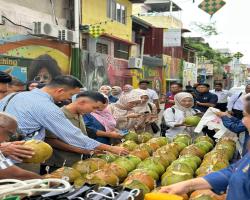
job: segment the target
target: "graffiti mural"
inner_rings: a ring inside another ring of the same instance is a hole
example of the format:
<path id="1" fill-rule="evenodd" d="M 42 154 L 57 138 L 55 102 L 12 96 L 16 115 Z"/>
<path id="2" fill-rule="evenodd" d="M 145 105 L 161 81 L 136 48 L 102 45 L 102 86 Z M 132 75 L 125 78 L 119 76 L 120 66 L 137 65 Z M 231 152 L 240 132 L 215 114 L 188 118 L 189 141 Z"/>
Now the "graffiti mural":
<path id="1" fill-rule="evenodd" d="M 105 55 L 97 53 L 90 53 L 87 51 L 82 51 L 81 56 L 81 63 L 82 71 L 81 80 L 83 83 L 84 87 L 85 87 L 91 90 L 95 90 L 97 91 L 100 87 L 102 85 L 109 84 L 108 78 L 107 67 L 107 55 Z"/>
<path id="2" fill-rule="evenodd" d="M 92 90 L 97 90 L 99 89 L 101 85 L 103 85 L 107 84 L 112 86 L 116 85 L 117 86 L 121 86 L 121 87 L 126 84 L 132 84 L 132 78 L 133 74 L 132 74 L 131 70 L 128 69 L 128 61 L 115 58 L 114 58 L 109 55 L 97 53 L 91 53 L 87 51 L 83 50 L 81 54 L 81 66 L 82 72 L 81 79 L 85 87 Z"/>
<path id="3" fill-rule="evenodd" d="M 20 77 L 22 73 L 26 73 L 26 80 L 33 80 L 35 79 L 39 81 L 44 82 L 51 80 L 51 78 L 61 73 L 65 74 L 69 74 L 70 56 L 70 51 L 71 53 L 70 45 L 57 42 L 57 41 L 48 40 L 37 38 L 28 35 L 8 34 L 0 35 L 0 52 L 1 58 L 15 58 L 20 60 L 25 61 L 25 65 L 19 66 L 13 71 L 12 75 L 16 76 L 17 70 L 20 70 L 19 75 L 16 77 L 25 81 L 25 77 Z M 24 67 L 26 68 L 26 72 L 24 72 Z M 10 66 L 9 64 L 5 66 Z"/>

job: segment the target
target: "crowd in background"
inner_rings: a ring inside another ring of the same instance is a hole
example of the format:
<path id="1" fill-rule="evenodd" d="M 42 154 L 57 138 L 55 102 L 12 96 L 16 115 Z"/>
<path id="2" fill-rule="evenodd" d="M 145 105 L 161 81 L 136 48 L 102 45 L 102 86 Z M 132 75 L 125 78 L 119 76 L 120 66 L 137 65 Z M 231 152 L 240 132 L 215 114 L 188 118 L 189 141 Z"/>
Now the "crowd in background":
<path id="1" fill-rule="evenodd" d="M 130 152 L 125 148 L 117 145 L 128 131 L 132 130 L 138 133 L 147 132 L 153 134 L 161 134 L 173 139 L 177 133 L 188 133 L 195 139 L 194 127 L 183 123 L 186 117 L 197 115 L 201 116 L 211 107 L 218 108 L 216 115 L 222 119 L 224 126 L 239 136 L 243 131 L 242 149 L 239 155 L 243 156 L 247 154 L 249 134 L 247 124 L 250 112 L 246 112 L 245 100 L 249 98 L 250 85 L 246 86 L 245 91 L 232 93 L 223 89 L 222 83 L 216 83 L 214 90 L 210 90 L 210 86 L 204 82 L 183 88 L 182 84 L 175 82 L 171 84 L 169 92 L 160 99 L 155 91 L 149 88 L 150 82 L 146 80 L 139 81 L 138 89 L 127 84 L 122 87 L 105 85 L 101 86 L 98 91 L 87 91 L 78 79 L 72 76 L 60 75 L 50 79 L 43 77 L 39 79 L 37 77 L 32 81 L 25 84 L 4 72 L 0 72 L 0 179 L 7 178 L 25 179 L 40 178 L 45 173 L 56 170 L 62 166 L 70 166 L 78 160 L 87 158 L 93 154 L 105 151 L 121 155 L 126 155 Z M 23 146 L 25 140 L 31 139 L 44 140 L 52 146 L 54 150 L 51 158 L 41 165 L 22 163 L 23 159 L 32 157 L 34 152 L 31 148 Z M 213 174 L 206 178 L 200 178 L 170 186 L 161 188 L 161 192 L 179 193 L 185 191 L 190 184 L 194 187 L 209 188 L 216 188 L 221 187 L 213 183 L 217 182 L 224 187 L 231 184 L 227 182 L 221 183 L 223 177 Z M 213 138 L 215 132 L 204 126 L 203 133 Z M 235 166 L 231 166 L 220 173 L 227 173 L 228 178 L 234 177 L 234 173 L 229 170 Z M 160 129 L 158 122 L 161 115 L 160 103 L 164 105 Z M 239 162 L 245 164 L 250 160 L 246 156 Z M 241 193 L 247 196 L 247 190 Z M 165 123 L 164 130 L 161 124 Z M 246 183 L 241 180 L 242 185 Z"/>

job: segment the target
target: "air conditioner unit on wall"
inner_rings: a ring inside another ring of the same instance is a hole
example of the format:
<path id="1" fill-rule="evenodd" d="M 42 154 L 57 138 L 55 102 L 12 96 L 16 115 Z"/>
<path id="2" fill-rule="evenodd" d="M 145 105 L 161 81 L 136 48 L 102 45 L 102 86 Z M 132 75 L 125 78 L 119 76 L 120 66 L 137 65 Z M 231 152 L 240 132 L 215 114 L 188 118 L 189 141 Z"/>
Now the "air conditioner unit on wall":
<path id="1" fill-rule="evenodd" d="M 71 30 L 65 29 L 61 29 L 63 30 L 59 30 L 59 35 L 58 39 L 62 41 L 73 43 L 77 43 L 76 42 L 75 32 Z"/>
<path id="2" fill-rule="evenodd" d="M 141 69 L 142 67 L 142 59 L 140 58 L 131 57 L 130 59 L 129 57 L 128 68 L 133 69 Z"/>
<path id="3" fill-rule="evenodd" d="M 56 25 L 51 24 L 42 22 L 33 22 L 34 26 L 33 27 L 33 34 L 36 35 L 41 36 L 45 36 L 54 38 L 58 38 L 59 31 L 59 27 Z"/>

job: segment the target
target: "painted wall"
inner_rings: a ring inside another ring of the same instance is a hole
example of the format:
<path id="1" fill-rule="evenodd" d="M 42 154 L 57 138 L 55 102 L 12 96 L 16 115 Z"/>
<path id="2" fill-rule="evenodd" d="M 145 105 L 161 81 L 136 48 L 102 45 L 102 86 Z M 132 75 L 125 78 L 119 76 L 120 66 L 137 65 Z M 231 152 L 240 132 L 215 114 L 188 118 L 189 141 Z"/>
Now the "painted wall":
<path id="1" fill-rule="evenodd" d="M 25 28 L 18 26 L 16 26 L 5 20 L 5 25 L 0 25 L 0 58 L 11 58 L 19 60 L 21 63 L 21 67 L 27 68 L 26 75 L 29 70 L 30 65 L 32 65 L 32 61 L 37 60 L 38 57 L 42 55 L 48 55 L 47 57 L 52 59 L 55 61 L 53 65 L 55 67 L 59 67 L 62 72 L 66 74 L 69 73 L 71 47 L 67 44 L 60 43 L 56 41 L 49 40 L 32 36 L 30 33 L 31 31 Z M 14 0 L 6 1 L 0 0 L 0 13 L 14 22 L 28 27 L 32 29 L 33 23 L 35 21 L 40 21 L 47 22 L 52 24 L 54 23 L 54 19 L 49 12 L 50 8 L 50 4 L 49 1 L 43 1 L 38 4 L 41 6 L 41 11 L 39 11 L 37 2 L 35 2 L 28 4 L 28 1 L 22 1 Z M 63 17 L 63 14 L 59 10 L 63 10 L 66 5 L 59 4 L 66 1 L 64 0 L 60 2 L 56 1 L 57 5 L 56 12 L 58 15 Z M 66 24 L 66 18 L 58 18 L 59 24 L 65 26 Z M 9 69 L 17 69 L 12 65 L 4 65 L 9 67 Z M 32 8 L 33 3 L 37 5 Z"/>
<path id="2" fill-rule="evenodd" d="M 126 0 L 117 0 L 117 3 L 121 3 L 123 5 L 127 8 L 126 19 L 126 24 L 123 24 L 116 21 L 111 22 L 111 19 L 107 17 L 107 0 L 82 0 L 82 24 L 96 24 L 102 22 L 102 24 L 99 24 L 101 28 L 103 28 L 107 34 L 112 35 L 116 37 L 118 37 L 122 39 L 131 41 L 132 39 L 132 21 L 130 16 L 132 15 L 132 4 L 130 1 Z M 109 21 L 105 23 L 104 24 L 105 21 Z"/>

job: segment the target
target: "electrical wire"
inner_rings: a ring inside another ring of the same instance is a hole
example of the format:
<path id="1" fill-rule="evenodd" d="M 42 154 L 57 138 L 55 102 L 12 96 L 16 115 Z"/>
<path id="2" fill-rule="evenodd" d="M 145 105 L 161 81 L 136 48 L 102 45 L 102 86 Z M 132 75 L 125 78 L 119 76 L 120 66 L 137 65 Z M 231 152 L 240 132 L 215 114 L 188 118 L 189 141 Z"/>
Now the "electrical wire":
<path id="1" fill-rule="evenodd" d="M 58 192 L 68 192 L 71 188 L 71 187 L 70 183 L 64 180 L 60 179 L 35 179 L 23 181 L 18 180 L 14 179 L 2 179 L 4 180 L 0 180 L 0 200 L 8 195 L 23 194 L 30 196 L 35 193 L 40 192 L 53 192 L 51 191 Z M 50 188 L 50 183 L 63 185 L 65 187 L 61 188 Z"/>
<path id="2" fill-rule="evenodd" d="M 3 15 L 2 14 L 2 18 L 3 18 L 11 23 L 16 26 L 23 27 L 24 28 L 32 31 L 32 29 L 26 26 L 19 24 L 17 24 L 8 18 Z M 5 24 L 5 23 L 4 22 L 4 24 Z M 2 25 L 2 24 L 1 23 L 1 25 Z"/>

